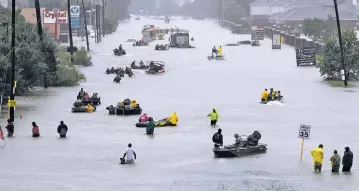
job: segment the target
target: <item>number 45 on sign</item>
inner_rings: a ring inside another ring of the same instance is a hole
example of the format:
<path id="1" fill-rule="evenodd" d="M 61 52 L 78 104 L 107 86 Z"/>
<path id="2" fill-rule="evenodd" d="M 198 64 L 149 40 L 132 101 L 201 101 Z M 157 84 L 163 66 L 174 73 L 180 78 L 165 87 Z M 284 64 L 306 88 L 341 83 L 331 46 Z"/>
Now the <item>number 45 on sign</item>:
<path id="1" fill-rule="evenodd" d="M 301 124 L 299 129 L 299 133 L 298 137 L 304 139 L 309 139 L 310 135 L 310 131 L 311 127 L 312 126 L 308 125 Z"/>

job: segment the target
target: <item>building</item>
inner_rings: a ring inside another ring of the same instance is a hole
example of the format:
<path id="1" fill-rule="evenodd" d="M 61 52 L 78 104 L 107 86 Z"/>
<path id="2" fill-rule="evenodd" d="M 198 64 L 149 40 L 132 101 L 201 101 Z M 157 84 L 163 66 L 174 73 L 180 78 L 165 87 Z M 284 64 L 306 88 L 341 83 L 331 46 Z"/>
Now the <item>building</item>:
<path id="1" fill-rule="evenodd" d="M 43 16 L 42 18 L 42 25 L 44 32 L 46 32 L 56 39 L 59 39 L 60 31 L 60 24 L 43 24 Z M 36 12 L 35 8 L 22 8 L 21 10 L 21 14 L 25 17 L 26 21 L 30 23 L 35 24 L 37 23 Z M 40 8 L 40 12 L 42 13 L 45 9 L 46 8 Z"/>
<path id="2" fill-rule="evenodd" d="M 0 0 L 0 5 L 5 8 L 9 7 L 8 6 L 8 0 Z"/>
<path id="3" fill-rule="evenodd" d="M 276 24 L 297 25 L 307 18 L 312 18 L 327 19 L 329 15 L 335 16 L 334 7 L 333 1 L 323 0 L 258 0 L 250 4 L 251 10 L 252 23 L 258 23 L 258 19 L 262 25 Z M 358 20 L 358 10 L 357 5 L 359 0 L 337 0 L 340 17 L 341 22 L 348 26 L 355 26 Z M 268 19 L 264 21 L 266 17 Z"/>

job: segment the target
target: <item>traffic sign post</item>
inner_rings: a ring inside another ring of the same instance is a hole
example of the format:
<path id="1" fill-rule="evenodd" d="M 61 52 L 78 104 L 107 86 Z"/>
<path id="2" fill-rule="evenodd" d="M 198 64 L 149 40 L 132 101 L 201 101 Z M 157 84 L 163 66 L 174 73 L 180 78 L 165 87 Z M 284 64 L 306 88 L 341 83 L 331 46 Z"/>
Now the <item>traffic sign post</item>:
<path id="1" fill-rule="evenodd" d="M 71 23 L 71 27 L 74 29 L 80 28 L 81 27 L 80 18 L 80 6 L 70 6 Z"/>
<path id="2" fill-rule="evenodd" d="M 302 157 L 304 145 L 304 139 L 309 139 L 310 135 L 310 131 L 311 127 L 312 126 L 308 125 L 301 124 L 299 130 L 299 132 L 298 137 L 301 138 L 302 138 L 302 144 L 300 156 L 300 160 L 302 160 Z"/>

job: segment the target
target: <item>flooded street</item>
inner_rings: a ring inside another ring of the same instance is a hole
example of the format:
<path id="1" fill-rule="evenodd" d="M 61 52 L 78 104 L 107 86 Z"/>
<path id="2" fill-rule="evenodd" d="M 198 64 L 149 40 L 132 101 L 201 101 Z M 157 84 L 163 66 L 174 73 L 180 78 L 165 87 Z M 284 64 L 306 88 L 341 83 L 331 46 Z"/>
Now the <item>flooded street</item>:
<path id="1" fill-rule="evenodd" d="M 355 190 L 359 187 L 358 168 L 359 163 L 355 157 L 351 175 L 332 175 L 329 159 L 336 148 L 342 157 L 345 146 L 350 146 L 355 156 L 359 153 L 359 146 L 357 137 L 359 120 L 358 115 L 359 95 L 357 87 L 350 92 L 340 88 L 333 88 L 323 83 L 317 69 L 308 67 L 296 67 L 295 50 L 291 47 L 283 45 L 282 50 L 271 50 L 271 42 L 266 38 L 258 48 L 246 45 L 235 47 L 223 47 L 223 52 L 226 57 L 224 61 L 208 61 L 206 57 L 210 54 L 212 47 L 249 39 L 249 35 L 234 35 L 210 21 L 176 20 L 166 25 L 164 21 L 143 18 L 120 26 L 117 32 L 104 38 L 101 44 L 92 44 L 94 66 L 81 69 L 87 77 L 87 82 L 80 86 L 90 93 L 98 92 L 102 102 L 95 113 L 71 113 L 71 108 L 80 87 L 68 88 L 51 88 L 38 95 L 29 97 L 22 103 L 18 101 L 19 108 L 16 112 L 15 127 L 15 138 L 7 139 L 7 147 L 0 147 L 0 188 L 5 191 L 37 191 L 41 190 L 94 191 L 102 190 L 107 191 L 124 190 L 153 191 L 184 190 L 188 191 L 229 190 Z M 260 142 L 268 144 L 267 153 L 248 157 L 229 159 L 215 159 L 212 150 L 212 136 L 218 129 L 209 126 L 209 120 L 206 116 L 213 108 L 217 108 L 220 115 L 220 119 L 217 126 L 223 130 L 224 144 L 232 144 L 234 140 L 233 134 L 249 134 L 258 129 L 262 135 Z M 153 47 L 157 44 L 166 44 L 168 40 L 152 42 L 151 47 L 133 47 L 131 43 L 124 43 L 129 38 L 142 38 L 141 29 L 146 24 L 153 24 L 160 27 L 177 27 L 190 30 L 190 36 L 194 36 L 196 49 L 171 49 L 167 51 L 155 51 Z M 110 116 L 104 107 L 116 104 L 125 98 L 136 99 L 144 111 L 157 120 L 168 116 L 175 110 L 179 117 L 179 126 L 156 128 L 154 137 L 145 136 L 145 129 L 134 127 L 140 116 Z M 147 75 L 142 71 L 134 71 L 136 76 L 132 78 L 126 77 L 118 84 L 112 82 L 115 75 L 105 75 L 105 69 L 112 67 L 129 66 L 133 60 L 158 60 L 166 62 L 166 74 L 154 76 Z M 273 88 L 281 91 L 286 101 L 286 105 L 259 105 L 261 92 L 265 88 Z M 324 161 L 322 174 L 314 174 L 309 150 L 319 145 L 324 144 Z M 130 141 L 137 153 L 138 159 L 135 165 L 119 165 L 119 160 Z M 310 139 L 305 141 L 303 161 L 300 161 L 301 139 L 298 139 L 299 124 L 308 124 L 312 126 Z M 59 139 L 56 129 L 62 119 L 69 126 L 68 139 Z M 40 128 L 41 138 L 36 139 L 31 138 L 31 121 L 36 121 Z M 128 55 L 121 57 L 114 56 L 111 51 L 120 45 L 126 50 Z M 6 124 L 2 119 L 2 127 Z"/>

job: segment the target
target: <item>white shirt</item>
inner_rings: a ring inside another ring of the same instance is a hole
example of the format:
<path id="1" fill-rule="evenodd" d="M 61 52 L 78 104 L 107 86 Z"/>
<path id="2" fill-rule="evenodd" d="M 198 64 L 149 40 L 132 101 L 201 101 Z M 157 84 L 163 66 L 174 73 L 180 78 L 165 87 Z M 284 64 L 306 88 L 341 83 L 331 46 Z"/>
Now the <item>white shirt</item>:
<path id="1" fill-rule="evenodd" d="M 125 152 L 126 152 L 126 159 L 127 161 L 135 159 L 134 158 L 134 154 L 135 152 L 133 148 L 127 148 Z"/>

